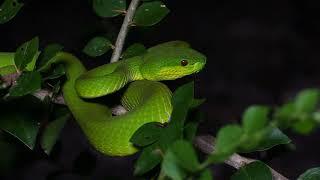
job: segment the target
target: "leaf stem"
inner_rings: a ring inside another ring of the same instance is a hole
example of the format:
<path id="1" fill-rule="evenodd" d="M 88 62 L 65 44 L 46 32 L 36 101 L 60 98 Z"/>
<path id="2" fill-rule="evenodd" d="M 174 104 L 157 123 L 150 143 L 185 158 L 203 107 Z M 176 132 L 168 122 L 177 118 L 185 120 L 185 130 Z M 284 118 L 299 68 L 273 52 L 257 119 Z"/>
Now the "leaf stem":
<path id="1" fill-rule="evenodd" d="M 132 0 L 129 6 L 127 11 L 122 25 L 120 30 L 116 41 L 115 46 L 111 59 L 110 63 L 116 62 L 118 61 L 121 55 L 125 40 L 130 26 L 131 26 L 134 15 L 140 0 Z"/>

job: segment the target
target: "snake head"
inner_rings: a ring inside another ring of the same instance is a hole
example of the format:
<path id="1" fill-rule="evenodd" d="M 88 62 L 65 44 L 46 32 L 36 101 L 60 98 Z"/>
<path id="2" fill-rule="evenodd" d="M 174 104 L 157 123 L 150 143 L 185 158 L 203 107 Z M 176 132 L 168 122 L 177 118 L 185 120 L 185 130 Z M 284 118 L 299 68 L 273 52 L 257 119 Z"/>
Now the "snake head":
<path id="1" fill-rule="evenodd" d="M 152 50 L 147 53 L 143 56 L 144 63 L 142 65 L 140 69 L 141 74 L 145 79 L 158 81 L 165 80 L 172 80 L 180 78 L 194 73 L 198 73 L 205 66 L 206 62 L 206 57 L 199 52 L 189 47 L 181 46 L 183 47 L 171 46 L 158 46 L 152 48 Z"/>

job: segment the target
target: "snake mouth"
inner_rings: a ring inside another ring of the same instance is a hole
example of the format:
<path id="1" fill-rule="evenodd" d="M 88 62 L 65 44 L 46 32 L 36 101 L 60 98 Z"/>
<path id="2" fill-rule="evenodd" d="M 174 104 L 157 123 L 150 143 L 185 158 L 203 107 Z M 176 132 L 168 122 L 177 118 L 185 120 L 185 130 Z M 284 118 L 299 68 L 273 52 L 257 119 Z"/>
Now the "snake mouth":
<path id="1" fill-rule="evenodd" d="M 153 80 L 173 80 L 189 75 L 197 73 L 201 71 L 205 65 L 205 62 L 197 62 L 184 67 L 180 66 L 168 67 L 160 69 L 158 73 L 157 71 L 157 77 L 152 79 Z"/>

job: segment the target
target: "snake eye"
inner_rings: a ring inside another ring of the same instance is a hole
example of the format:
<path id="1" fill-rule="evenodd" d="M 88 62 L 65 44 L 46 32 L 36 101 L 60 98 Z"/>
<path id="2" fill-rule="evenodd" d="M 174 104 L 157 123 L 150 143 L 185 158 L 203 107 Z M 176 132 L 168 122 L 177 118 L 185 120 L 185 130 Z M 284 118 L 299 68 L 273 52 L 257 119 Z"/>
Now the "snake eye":
<path id="1" fill-rule="evenodd" d="M 188 63 L 188 61 L 184 59 L 182 60 L 181 60 L 180 64 L 181 62 L 181 66 L 186 66 Z"/>

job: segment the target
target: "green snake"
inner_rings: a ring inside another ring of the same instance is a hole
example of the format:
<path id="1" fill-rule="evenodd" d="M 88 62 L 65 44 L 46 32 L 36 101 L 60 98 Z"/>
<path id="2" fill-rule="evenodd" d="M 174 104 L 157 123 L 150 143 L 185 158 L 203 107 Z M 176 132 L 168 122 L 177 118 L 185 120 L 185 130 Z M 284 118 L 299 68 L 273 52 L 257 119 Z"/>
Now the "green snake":
<path id="1" fill-rule="evenodd" d="M 130 142 L 130 138 L 139 127 L 148 122 L 157 122 L 164 123 L 169 121 L 172 110 L 171 99 L 172 93 L 166 85 L 157 81 L 168 80 L 173 80 L 188 75 L 199 72 L 204 66 L 206 62 L 206 57 L 197 51 L 191 48 L 187 43 L 180 41 L 170 41 L 150 48 L 142 55 L 133 57 L 113 63 L 103 65 L 88 71 L 78 59 L 71 54 L 64 52 L 57 53 L 45 66 L 47 68 L 54 63 L 62 63 L 65 67 L 67 79 L 64 84 L 62 90 L 65 101 L 77 122 L 93 147 L 104 154 L 111 156 L 125 156 L 133 154 L 137 152 L 137 148 Z M 121 99 L 121 103 L 128 112 L 119 116 L 113 116 L 110 108 L 105 105 L 85 100 L 89 98 L 95 98 L 107 95 L 117 91 L 128 84 L 129 84 Z M 13 61 L 13 55 L 6 57 L 4 53 L 0 56 L 0 65 L 3 69 L 8 68 L 8 60 Z"/>

